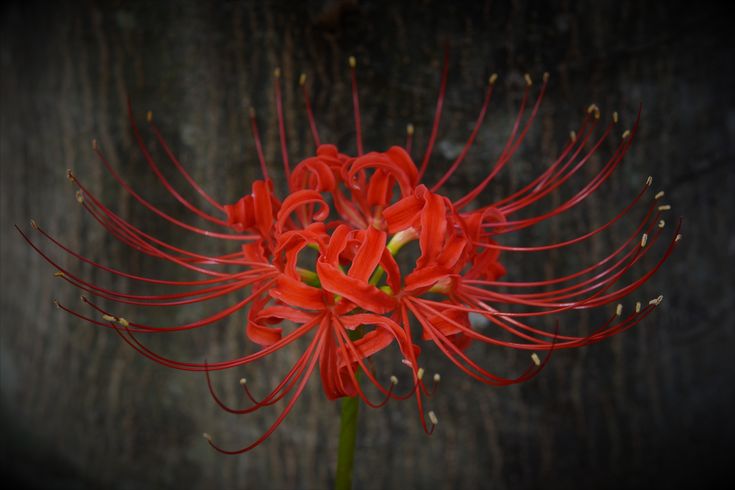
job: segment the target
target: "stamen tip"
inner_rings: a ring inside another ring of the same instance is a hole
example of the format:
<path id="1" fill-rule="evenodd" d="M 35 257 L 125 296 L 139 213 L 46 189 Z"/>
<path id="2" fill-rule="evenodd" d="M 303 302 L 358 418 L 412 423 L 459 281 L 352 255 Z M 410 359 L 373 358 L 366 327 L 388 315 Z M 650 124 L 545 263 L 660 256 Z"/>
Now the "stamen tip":
<path id="1" fill-rule="evenodd" d="M 31 227 L 34 229 L 38 230 L 39 228 L 38 224 L 37 223 L 34 219 L 31 219 L 30 222 Z"/>
<path id="2" fill-rule="evenodd" d="M 281 70 L 280 67 L 276 67 L 273 73 L 275 78 L 280 78 L 281 74 Z"/>
<path id="3" fill-rule="evenodd" d="M 671 209 L 671 206 L 667 204 L 666 205 L 662 205 L 658 206 L 658 210 L 661 211 L 667 211 Z"/>
<path id="4" fill-rule="evenodd" d="M 660 305 L 663 300 L 663 295 L 659 295 L 658 297 L 653 299 L 649 301 L 649 304 L 652 305 L 656 306 Z"/>
<path id="5" fill-rule="evenodd" d="M 430 421 L 433 425 L 437 425 L 438 423 L 438 419 L 434 411 L 429 411 L 428 414 L 427 414 Z"/>
<path id="6" fill-rule="evenodd" d="M 353 68 L 353 70 L 356 66 L 356 58 L 353 56 L 349 56 L 348 61 L 350 68 Z"/>
<path id="7" fill-rule="evenodd" d="M 550 78 L 550 76 L 549 72 L 544 72 L 543 75 L 543 80 L 546 84 Z"/>
<path id="8" fill-rule="evenodd" d="M 415 128 L 413 124 L 412 123 L 408 123 L 406 127 L 406 131 L 408 135 L 413 135 L 415 131 Z"/>
<path id="9" fill-rule="evenodd" d="M 54 277 L 63 277 L 65 276 L 63 272 L 59 271 L 56 271 L 53 273 Z"/>
<path id="10" fill-rule="evenodd" d="M 96 151 L 98 148 L 97 140 L 96 139 L 92 139 L 92 149 Z"/>
<path id="11" fill-rule="evenodd" d="M 640 303 L 642 302 L 636 302 L 635 308 L 635 312 L 638 313 L 641 311 L 642 304 Z"/>
<path id="12" fill-rule="evenodd" d="M 75 194 L 77 202 L 80 204 L 84 203 L 84 199 L 83 194 L 81 190 L 77 190 Z"/>
<path id="13" fill-rule="evenodd" d="M 72 170 L 71 169 L 67 169 L 66 174 L 68 180 L 72 182 L 74 182 L 75 178 Z"/>
<path id="14" fill-rule="evenodd" d="M 640 243 L 641 248 L 645 247 L 647 243 L 648 235 L 647 233 L 644 233 L 642 236 Z"/>
<path id="15" fill-rule="evenodd" d="M 537 353 L 536 354 L 535 352 L 531 354 L 532 363 L 533 362 L 535 366 L 539 366 L 541 365 L 541 361 Z"/>
<path id="16" fill-rule="evenodd" d="M 394 386 L 398 384 L 398 379 L 395 375 L 391 375 L 390 377 L 390 381 L 393 386 L 394 384 Z"/>
<path id="17" fill-rule="evenodd" d="M 152 121 L 153 115 L 152 111 L 148 110 L 146 116 L 146 121 L 149 123 L 153 122 Z"/>
<path id="18" fill-rule="evenodd" d="M 572 142 L 576 142 L 577 136 L 575 131 L 573 130 L 571 131 L 570 132 L 570 138 Z"/>
<path id="19" fill-rule="evenodd" d="M 250 106 L 249 109 L 249 114 L 250 118 L 255 118 L 256 116 L 256 112 L 254 107 Z"/>
<path id="20" fill-rule="evenodd" d="M 496 83 L 498 78 L 498 74 L 496 73 L 492 73 L 488 81 L 489 85 L 493 85 Z"/>
<path id="21" fill-rule="evenodd" d="M 61 307 L 60 302 L 56 299 L 54 299 L 52 300 L 54 304 L 57 307 L 55 308 L 61 309 Z"/>
<path id="22" fill-rule="evenodd" d="M 435 383 L 439 383 L 441 380 L 441 375 L 439 373 L 435 373 L 437 374 L 434 374 L 433 379 Z"/>
<path id="23" fill-rule="evenodd" d="M 663 220 L 659 220 L 658 225 L 659 228 L 664 228 L 665 224 L 665 221 Z"/>
<path id="24" fill-rule="evenodd" d="M 303 86 L 306 82 L 307 76 L 305 73 L 301 73 L 299 79 L 299 85 Z"/>
<path id="25" fill-rule="evenodd" d="M 417 372 L 417 376 L 418 380 L 422 380 L 423 377 L 425 372 L 424 368 L 419 368 Z"/>
<path id="26" fill-rule="evenodd" d="M 529 87 L 533 85 L 532 79 L 529 73 L 525 73 L 524 75 L 524 79 L 526 83 Z"/>
<path id="27" fill-rule="evenodd" d="M 245 386 L 247 383 L 247 379 L 243 377 L 243 378 L 240 379 L 239 382 L 240 385 Z"/>
<path id="28" fill-rule="evenodd" d="M 593 114 L 593 115 L 595 119 L 599 119 L 600 117 L 600 110 L 598 106 L 597 105 L 593 103 L 588 107 L 587 112 L 589 114 Z"/>
<path id="29" fill-rule="evenodd" d="M 103 320 L 107 321 L 112 322 L 116 321 L 116 317 L 107 314 L 103 314 L 102 317 Z M 82 297 L 83 302 L 84 301 L 84 297 Z"/>
<path id="30" fill-rule="evenodd" d="M 618 316 L 618 317 L 622 315 L 623 307 L 623 305 L 622 304 L 618 304 L 616 308 L 616 316 Z"/>
<path id="31" fill-rule="evenodd" d="M 657 200 L 661 198 L 665 195 L 665 193 L 664 191 L 660 191 L 653 197 Z"/>
<path id="32" fill-rule="evenodd" d="M 209 442 L 211 443 L 212 441 L 212 437 L 207 433 L 203 433 L 203 437 Z"/>
<path id="33" fill-rule="evenodd" d="M 625 139 L 629 137 L 631 132 L 629 131 L 631 130 L 625 130 L 622 135 L 622 139 Z"/>
<path id="34" fill-rule="evenodd" d="M 677 234 L 674 241 L 677 242 L 681 240 L 682 236 L 681 234 Z"/>
<path id="35" fill-rule="evenodd" d="M 617 111 L 615 111 L 614 113 L 613 111 L 612 119 L 615 124 L 617 124 L 619 121 L 619 116 Z"/>
<path id="36" fill-rule="evenodd" d="M 646 179 L 646 184 L 647 186 L 651 186 L 653 181 L 653 177 L 652 176 L 648 176 L 647 181 Z"/>

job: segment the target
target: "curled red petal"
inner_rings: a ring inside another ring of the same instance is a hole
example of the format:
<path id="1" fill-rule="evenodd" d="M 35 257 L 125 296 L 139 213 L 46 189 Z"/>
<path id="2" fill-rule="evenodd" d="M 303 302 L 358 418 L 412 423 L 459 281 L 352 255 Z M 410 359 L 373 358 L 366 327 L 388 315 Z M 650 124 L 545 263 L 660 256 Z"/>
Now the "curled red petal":
<path id="1" fill-rule="evenodd" d="M 292 306 L 314 310 L 320 310 L 324 308 L 325 304 L 323 291 L 321 289 L 309 286 L 295 279 L 284 274 L 280 274 L 276 280 L 275 286 L 268 291 L 272 297 Z"/>
<path id="2" fill-rule="evenodd" d="M 276 226 L 279 233 L 281 233 L 287 220 L 292 213 L 299 208 L 312 203 L 320 204 L 320 211 L 314 215 L 312 219 L 322 221 L 328 217 L 329 213 L 329 207 L 319 192 L 312 190 L 299 190 L 289 195 L 284 201 L 278 213 L 277 222 Z"/>
<path id="3" fill-rule="evenodd" d="M 386 233 L 373 227 L 369 227 L 364 232 L 364 238 L 353 261 L 348 273 L 349 276 L 362 281 L 367 281 L 379 263 L 385 247 L 386 237 Z"/>
<path id="4" fill-rule="evenodd" d="M 317 262 L 317 273 L 322 286 L 326 290 L 334 294 L 346 298 L 362 308 L 375 313 L 386 313 L 394 309 L 396 305 L 394 299 L 368 283 L 346 275 L 336 266 L 328 263 L 321 257 Z"/>

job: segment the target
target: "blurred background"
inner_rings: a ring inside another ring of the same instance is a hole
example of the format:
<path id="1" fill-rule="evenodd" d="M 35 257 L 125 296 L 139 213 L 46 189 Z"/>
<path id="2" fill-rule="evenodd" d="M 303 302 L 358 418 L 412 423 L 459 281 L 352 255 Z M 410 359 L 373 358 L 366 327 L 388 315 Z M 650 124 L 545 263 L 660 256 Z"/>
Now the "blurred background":
<path id="1" fill-rule="evenodd" d="M 537 120 L 521 150 L 479 201 L 487 203 L 518 189 L 549 165 L 593 101 L 607 119 L 617 110 L 622 121 L 582 175 L 544 205 L 559 203 L 595 175 L 643 106 L 638 138 L 621 167 L 598 193 L 573 212 L 505 242 L 535 245 L 572 238 L 611 219 L 638 191 L 649 174 L 672 207 L 668 223 L 684 216 L 684 241 L 663 269 L 623 304 L 626 308 L 664 293 L 664 304 L 639 326 L 602 344 L 555 353 L 549 366 L 529 383 L 498 389 L 475 383 L 427 346 L 427 367 L 442 374 L 442 385 L 429 404 L 441 420 L 433 437 L 423 435 L 414 402 L 395 402 L 379 410 L 361 410 L 354 488 L 546 488 L 667 488 L 687 482 L 702 487 L 729 472 L 733 456 L 735 393 L 732 260 L 735 253 L 735 121 L 733 51 L 725 14 L 705 3 L 620 0 L 595 2 L 375 2 L 371 1 L 215 2 L 184 0 L 175 2 L 6 2 L 1 9 L 1 108 L 2 324 L 0 350 L 2 472 L 21 489 L 329 488 L 334 475 L 339 404 L 326 401 L 316 375 L 292 413 L 268 441 L 248 454 L 230 458 L 212 451 L 200 435 L 207 431 L 228 447 L 244 445 L 263 433 L 277 411 L 239 417 L 223 413 L 210 398 L 203 375 L 172 371 L 140 357 L 111 331 L 102 331 L 54 309 L 53 298 L 81 310 L 77 291 L 51 274 L 55 271 L 26 245 L 12 225 L 31 233 L 30 217 L 80 254 L 133 273 L 172 278 L 190 277 L 128 249 L 107 236 L 77 204 L 65 175 L 67 167 L 126 219 L 178 245 L 204 252 L 231 251 L 231 245 L 180 232 L 139 206 L 105 173 L 89 146 L 93 138 L 141 194 L 174 216 L 195 224 L 200 223 L 170 197 L 148 169 L 130 133 L 125 97 L 130 96 L 146 142 L 155 140 L 143 121 L 149 109 L 180 160 L 203 187 L 222 202 L 235 202 L 258 176 L 256 154 L 247 119 L 248 107 L 255 107 L 272 173 L 279 177 L 280 160 L 271 73 L 282 68 L 288 138 L 293 162 L 314 152 L 297 81 L 305 71 L 322 140 L 355 152 L 347 57 L 357 56 L 366 148 L 380 150 L 404 141 L 407 122 L 416 125 L 416 159 L 423 154 L 433 116 L 443 46 L 450 45 L 450 75 L 444 117 L 428 180 L 436 179 L 461 150 L 479 110 L 489 74 L 500 74 L 488 117 L 462 171 L 446 187 L 450 196 L 462 195 L 486 174 L 511 128 L 523 90 L 523 74 L 552 76 Z M 634 219 L 587 243 L 551 254 L 504 255 L 509 280 L 537 280 L 571 273 L 606 256 L 632 232 Z M 254 350 L 244 337 L 244 312 L 200 332 L 146 337 L 152 348 L 175 358 L 197 361 L 230 358 Z M 233 405 L 242 404 L 237 379 L 246 375 L 255 389 L 266 387 L 301 354 L 298 346 L 266 363 L 214 377 L 219 393 Z M 470 355 L 505 375 L 519 374 L 528 364 L 528 354 L 472 345 Z M 134 285 L 83 266 L 35 235 L 58 262 L 102 284 L 140 292 Z M 179 310 L 123 314 L 164 325 L 193 320 L 227 302 Z M 564 332 L 589 333 L 612 312 L 603 310 L 562 318 Z M 375 360 L 382 376 L 399 369 L 395 353 Z"/>

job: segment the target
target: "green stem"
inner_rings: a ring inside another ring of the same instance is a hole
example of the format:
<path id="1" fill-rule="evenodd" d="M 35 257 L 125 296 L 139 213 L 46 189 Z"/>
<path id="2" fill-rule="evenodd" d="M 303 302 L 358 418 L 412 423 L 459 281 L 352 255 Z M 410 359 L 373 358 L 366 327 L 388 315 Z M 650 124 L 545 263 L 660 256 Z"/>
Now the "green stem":
<path id="1" fill-rule="evenodd" d="M 356 397 L 345 397 L 341 399 L 341 410 L 340 429 L 335 486 L 335 490 L 352 490 L 352 485 L 354 461 L 357 433 L 357 427 L 359 408 L 359 399 L 357 395 Z M 348 332 L 349 339 L 353 341 L 357 340 L 363 336 L 363 327 L 359 327 L 355 330 Z M 359 384 L 359 370 L 355 370 L 355 381 Z"/>
<path id="2" fill-rule="evenodd" d="M 359 409 L 359 397 L 346 397 L 341 400 L 341 416 L 339 442 L 335 487 L 336 490 L 351 490 L 352 484 L 354 460 L 357 432 L 357 421 Z"/>

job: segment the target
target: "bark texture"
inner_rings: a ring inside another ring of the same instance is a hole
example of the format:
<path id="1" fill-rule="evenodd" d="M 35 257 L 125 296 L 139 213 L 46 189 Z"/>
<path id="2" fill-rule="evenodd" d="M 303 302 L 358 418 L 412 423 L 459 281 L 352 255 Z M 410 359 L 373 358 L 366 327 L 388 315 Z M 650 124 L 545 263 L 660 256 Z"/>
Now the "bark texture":
<path id="1" fill-rule="evenodd" d="M 0 357 L 3 470 L 29 488 L 235 488 L 316 489 L 332 485 L 337 444 L 338 404 L 328 403 L 315 376 L 294 412 L 265 444 L 244 456 L 227 458 L 211 450 L 200 435 L 205 431 L 234 446 L 259 436 L 275 415 L 269 411 L 242 418 L 223 413 L 210 398 L 203 376 L 178 373 L 141 359 L 111 331 L 100 331 L 55 310 L 51 298 L 76 305 L 78 292 L 51 276 L 53 271 L 20 238 L 11 225 L 28 230 L 31 216 L 75 251 L 133 273 L 163 275 L 173 271 L 114 242 L 78 207 L 64 173 L 70 168 L 125 218 L 178 244 L 202 251 L 224 251 L 223 246 L 167 227 L 135 202 L 105 173 L 89 147 L 95 137 L 113 163 L 146 196 L 175 216 L 190 219 L 148 171 L 130 133 L 125 98 L 130 95 L 139 123 L 149 108 L 175 151 L 199 183 L 224 202 L 239 199 L 259 172 L 246 116 L 249 105 L 257 110 L 271 169 L 281 166 L 271 75 L 277 65 L 283 72 L 287 129 L 292 161 L 313 152 L 298 88 L 299 73 L 307 72 L 322 139 L 350 151 L 355 146 L 346 57 L 357 56 L 366 148 L 382 149 L 403 141 L 407 122 L 417 125 L 417 145 L 425 144 L 432 118 L 443 45 L 451 45 L 450 86 L 432 173 L 437 176 L 460 151 L 480 107 L 487 76 L 501 74 L 489 117 L 463 171 L 449 183 L 449 195 L 459 195 L 484 176 L 516 114 L 525 71 L 537 78 L 549 70 L 551 86 L 528 142 L 490 190 L 486 201 L 518 188 L 548 165 L 591 101 L 599 104 L 605 117 L 621 112 L 620 132 L 631 125 L 642 103 L 641 135 L 623 165 L 603 190 L 573 213 L 521 238 L 534 245 L 574 237 L 612 218 L 650 174 L 673 207 L 668 223 L 683 215 L 685 242 L 667 266 L 624 306 L 664 293 L 665 305 L 636 329 L 590 348 L 555 353 L 550 366 L 531 383 L 497 390 L 473 382 L 436 353 L 428 353 L 427 369 L 442 372 L 442 386 L 431 404 L 441 423 L 431 439 L 422 434 L 413 403 L 393 403 L 380 410 L 361 409 L 354 488 L 654 488 L 724 474 L 733 431 L 733 283 L 730 279 L 735 251 L 735 114 L 732 51 L 724 14 L 706 6 L 627 0 L 599 2 L 477 2 L 462 6 L 444 2 L 307 1 L 303 2 L 183 2 L 13 2 L 2 7 L 1 33 L 2 339 Z M 247 350 L 243 312 L 203 332 L 151 338 L 152 347 L 174 356 L 196 360 L 234 357 Z M 510 278 L 533 280 L 571 272 L 608 254 L 631 228 L 623 226 L 589 245 L 533 258 L 509 256 Z M 237 380 L 246 375 L 255 389 L 271 385 L 300 352 L 296 348 L 263 365 L 215 377 L 218 388 L 233 405 L 242 401 Z M 526 354 L 472 346 L 473 356 L 509 375 L 526 367 Z M 167 324 L 199 317 L 208 308 L 150 314 L 149 321 Z M 129 287 L 55 252 L 61 263 L 111 286 Z M 569 331 L 590 332 L 603 317 L 587 313 L 569 318 Z M 603 147 L 596 168 L 614 147 Z M 380 368 L 387 378 L 396 365 Z"/>

